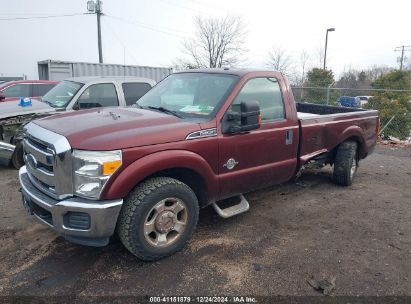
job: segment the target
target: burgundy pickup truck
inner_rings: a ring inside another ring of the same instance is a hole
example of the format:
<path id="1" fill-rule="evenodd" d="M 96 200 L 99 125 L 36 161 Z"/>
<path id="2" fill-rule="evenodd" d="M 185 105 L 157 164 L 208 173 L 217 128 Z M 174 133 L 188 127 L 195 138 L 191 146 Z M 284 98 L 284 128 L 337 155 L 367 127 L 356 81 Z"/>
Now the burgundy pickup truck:
<path id="1" fill-rule="evenodd" d="M 140 99 L 134 107 L 94 109 L 48 117 L 26 124 L 23 144 L 26 166 L 22 167 L 19 173 L 24 205 L 30 213 L 72 242 L 95 246 L 105 246 L 115 231 L 129 252 L 144 260 L 155 260 L 169 255 L 181 249 L 194 231 L 200 208 L 211 205 L 221 217 L 229 217 L 248 210 L 249 204 L 242 194 L 292 179 L 306 167 L 332 165 L 334 182 L 343 186 L 351 185 L 360 161 L 373 151 L 379 130 L 379 119 L 377 111 L 300 103 L 296 105 L 288 81 L 279 73 L 269 71 L 225 70 L 193 70 L 170 75 Z"/>

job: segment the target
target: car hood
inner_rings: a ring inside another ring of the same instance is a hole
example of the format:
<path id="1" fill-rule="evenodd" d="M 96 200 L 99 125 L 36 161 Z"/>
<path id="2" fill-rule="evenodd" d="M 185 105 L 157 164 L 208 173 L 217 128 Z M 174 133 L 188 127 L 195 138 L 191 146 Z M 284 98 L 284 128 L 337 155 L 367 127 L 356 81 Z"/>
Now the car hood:
<path id="1" fill-rule="evenodd" d="M 180 141 L 184 140 L 189 133 L 200 130 L 200 124 L 191 120 L 177 118 L 177 117 L 152 110 L 148 110 L 130 107 L 124 108 L 112 107 L 114 108 L 101 108 L 55 115 L 35 121 L 35 124 L 57 133 L 66 137 L 73 148 L 87 150 L 111 150 Z"/>
<path id="2" fill-rule="evenodd" d="M 50 112 L 54 112 L 57 110 L 46 103 L 42 102 L 38 100 L 32 99 L 32 105 L 23 107 L 19 105 L 19 101 L 11 101 L 0 103 L 0 119 L 2 119 L 21 115 L 32 114 L 37 114 Z"/>

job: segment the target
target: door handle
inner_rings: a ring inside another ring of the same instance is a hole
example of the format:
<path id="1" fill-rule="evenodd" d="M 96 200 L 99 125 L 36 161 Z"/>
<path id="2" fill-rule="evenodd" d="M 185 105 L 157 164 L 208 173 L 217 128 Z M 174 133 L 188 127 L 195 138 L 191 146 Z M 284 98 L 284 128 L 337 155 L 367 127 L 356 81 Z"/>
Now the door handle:
<path id="1" fill-rule="evenodd" d="M 286 145 L 289 145 L 293 143 L 293 130 L 286 130 Z"/>

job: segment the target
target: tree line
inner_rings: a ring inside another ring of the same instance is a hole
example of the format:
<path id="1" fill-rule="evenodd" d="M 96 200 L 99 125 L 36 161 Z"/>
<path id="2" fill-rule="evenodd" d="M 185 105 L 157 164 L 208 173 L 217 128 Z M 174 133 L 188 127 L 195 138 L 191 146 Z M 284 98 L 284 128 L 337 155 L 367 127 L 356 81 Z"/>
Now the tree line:
<path id="1" fill-rule="evenodd" d="M 269 69 L 278 71 L 287 76 L 294 89 L 294 95 L 297 101 L 304 101 L 337 105 L 336 101 L 339 96 L 345 95 L 350 96 L 365 95 L 372 96 L 366 107 L 379 110 L 382 125 L 390 122 L 391 126 L 387 126 L 382 135 L 386 137 L 394 136 L 403 139 L 410 137 L 411 123 L 411 63 L 405 71 L 399 71 L 391 67 L 375 65 L 367 69 L 360 70 L 351 68 L 344 71 L 337 80 L 332 70 L 322 68 L 324 52 L 323 48 L 318 48 L 314 54 L 309 54 L 306 50 L 302 50 L 297 58 L 293 58 L 286 49 L 280 46 L 274 46 L 267 52 L 265 65 Z M 199 68 L 210 68 L 235 67 L 244 62 L 247 51 L 245 47 L 246 28 L 242 17 L 229 16 L 222 18 L 211 18 L 195 17 L 196 36 L 183 42 L 184 57 L 177 60 L 175 66 L 176 70 Z"/>

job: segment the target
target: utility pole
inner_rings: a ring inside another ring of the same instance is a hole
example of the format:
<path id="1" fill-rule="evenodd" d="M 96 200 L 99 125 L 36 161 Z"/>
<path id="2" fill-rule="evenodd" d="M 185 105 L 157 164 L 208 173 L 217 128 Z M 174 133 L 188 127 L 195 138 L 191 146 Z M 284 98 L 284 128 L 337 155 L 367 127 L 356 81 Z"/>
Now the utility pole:
<path id="1" fill-rule="evenodd" d="M 103 15 L 102 10 L 102 1 L 100 0 L 96 0 L 96 3 L 92 0 L 91 0 L 87 2 L 87 9 L 90 14 L 96 14 L 97 20 L 97 27 L 98 43 L 99 63 L 103 63 L 102 45 L 101 28 L 101 15 Z"/>
<path id="2" fill-rule="evenodd" d="M 406 59 L 404 56 L 405 51 L 411 51 L 411 46 L 407 46 L 401 45 L 403 46 L 396 47 L 394 51 L 401 51 L 400 64 L 400 69 L 402 72 L 403 68 L 403 64 L 405 58 Z"/>

